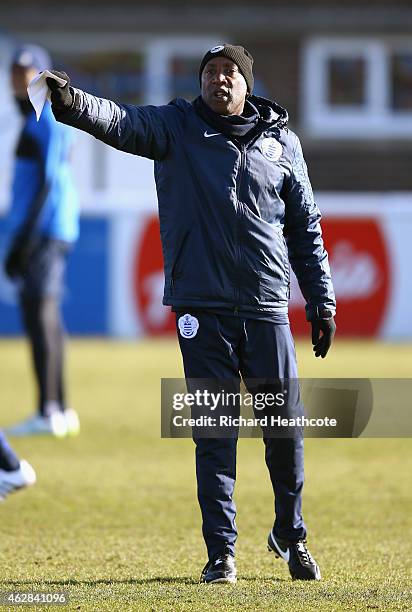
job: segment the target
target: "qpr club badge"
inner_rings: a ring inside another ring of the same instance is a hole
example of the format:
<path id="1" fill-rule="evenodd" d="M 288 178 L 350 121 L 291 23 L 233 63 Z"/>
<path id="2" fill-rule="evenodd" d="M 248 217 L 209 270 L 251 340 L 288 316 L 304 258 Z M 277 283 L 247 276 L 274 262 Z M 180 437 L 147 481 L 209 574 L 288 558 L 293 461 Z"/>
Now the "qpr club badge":
<path id="1" fill-rule="evenodd" d="M 264 138 L 261 144 L 262 154 L 263 152 L 264 157 L 270 161 L 275 162 L 279 160 L 282 154 L 283 150 L 282 146 L 275 138 L 271 137 L 266 137 L 268 138 Z"/>
<path id="2" fill-rule="evenodd" d="M 190 339 L 195 337 L 197 333 L 199 327 L 199 323 L 197 318 L 189 314 L 185 314 L 178 319 L 178 326 L 180 334 L 183 338 Z"/>

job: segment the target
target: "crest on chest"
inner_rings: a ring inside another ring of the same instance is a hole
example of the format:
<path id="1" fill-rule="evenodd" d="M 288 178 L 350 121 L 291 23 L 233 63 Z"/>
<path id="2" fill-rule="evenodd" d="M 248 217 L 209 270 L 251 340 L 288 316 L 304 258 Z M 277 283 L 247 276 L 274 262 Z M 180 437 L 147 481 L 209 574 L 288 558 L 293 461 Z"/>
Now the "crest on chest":
<path id="1" fill-rule="evenodd" d="M 279 141 L 272 137 L 267 137 L 262 140 L 261 145 L 261 150 L 264 157 L 270 161 L 275 162 L 279 160 L 282 154 L 283 150 L 282 146 Z"/>

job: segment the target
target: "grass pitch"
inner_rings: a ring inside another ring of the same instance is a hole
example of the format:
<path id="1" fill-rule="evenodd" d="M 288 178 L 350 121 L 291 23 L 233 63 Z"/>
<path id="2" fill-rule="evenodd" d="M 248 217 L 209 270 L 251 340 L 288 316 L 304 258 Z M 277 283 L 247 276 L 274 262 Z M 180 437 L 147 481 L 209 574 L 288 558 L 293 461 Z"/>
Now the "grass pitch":
<path id="1" fill-rule="evenodd" d="M 152 610 L 278 610 L 282 612 L 357 610 L 411 610 L 412 604 L 410 589 L 411 565 L 411 441 L 406 439 L 306 440 L 306 481 L 303 511 L 308 528 L 310 549 L 321 566 L 323 580 L 318 583 L 291 582 L 286 565 L 266 551 L 265 541 L 273 520 L 273 500 L 263 455 L 263 444 L 258 440 L 240 439 L 236 493 L 239 535 L 237 559 L 239 579 L 237 585 L 198 585 L 199 574 L 206 560 L 195 490 L 193 443 L 189 440 L 160 440 L 160 377 L 182 376 L 181 362 L 175 340 L 124 343 L 72 340 L 69 355 L 70 399 L 82 418 L 82 432 L 78 438 L 59 440 L 44 438 L 12 440 L 17 451 L 35 465 L 39 481 L 33 489 L 11 496 L 0 508 L 0 591 L 68 591 L 70 604 L 56 609 L 101 611 Z M 337 341 L 326 361 L 315 360 L 307 343 L 297 345 L 301 376 L 347 376 L 404 377 L 411 376 L 412 346 Z M 4 426 L 28 415 L 33 405 L 26 346 L 20 341 L 1 341 L 0 346 L 0 423 Z"/>

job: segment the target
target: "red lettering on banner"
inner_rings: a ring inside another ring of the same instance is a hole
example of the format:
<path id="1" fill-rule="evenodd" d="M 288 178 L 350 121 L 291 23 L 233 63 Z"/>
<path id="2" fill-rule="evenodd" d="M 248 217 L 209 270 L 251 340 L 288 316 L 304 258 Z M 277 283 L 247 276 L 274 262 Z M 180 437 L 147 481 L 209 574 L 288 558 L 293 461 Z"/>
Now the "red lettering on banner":
<path id="1" fill-rule="evenodd" d="M 162 305 L 164 282 L 163 259 L 160 238 L 159 219 L 154 215 L 145 222 L 135 255 L 134 272 L 134 295 L 136 308 L 139 313 L 145 332 L 155 336 L 175 330 L 175 318 L 170 308 Z"/>
<path id="2" fill-rule="evenodd" d="M 329 255 L 333 280 L 337 301 L 337 316 L 338 335 L 373 336 L 378 334 L 387 309 L 390 293 L 390 265 L 386 242 L 378 221 L 372 218 L 332 218 L 323 220 L 322 225 L 325 245 Z M 309 324 L 305 321 L 304 302 L 297 285 L 296 279 L 293 278 L 290 307 L 290 317 L 292 328 L 295 334 L 309 334 Z"/>
<path id="3" fill-rule="evenodd" d="M 339 335 L 373 336 L 378 334 L 387 309 L 390 293 L 390 262 L 385 239 L 378 221 L 372 218 L 327 218 L 322 221 L 322 225 L 325 244 L 329 254 L 338 307 L 337 322 Z M 134 270 L 134 289 L 135 303 L 146 332 L 154 336 L 175 330 L 175 318 L 169 307 L 162 306 L 164 282 L 163 262 L 158 217 L 152 216 L 146 221 L 136 250 Z M 292 328 L 295 334 L 309 336 L 311 326 L 305 321 L 304 302 L 295 278 L 293 276 L 289 309 Z"/>

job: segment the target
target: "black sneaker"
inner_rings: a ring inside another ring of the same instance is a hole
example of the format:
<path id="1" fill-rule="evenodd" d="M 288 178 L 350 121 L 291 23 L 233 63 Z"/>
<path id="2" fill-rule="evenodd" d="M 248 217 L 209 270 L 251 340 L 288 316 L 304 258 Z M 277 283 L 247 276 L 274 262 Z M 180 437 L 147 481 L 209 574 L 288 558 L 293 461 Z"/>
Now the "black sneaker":
<path id="1" fill-rule="evenodd" d="M 218 556 L 208 562 L 202 571 L 200 582 L 209 584 L 214 583 L 236 583 L 236 569 L 235 558 L 229 553 L 226 552 Z"/>
<path id="2" fill-rule="evenodd" d="M 308 580 L 321 580 L 321 575 L 320 569 L 316 562 L 311 555 L 307 547 L 305 538 L 297 541 L 289 541 L 278 539 L 274 535 L 272 530 L 268 537 L 268 550 L 275 553 L 276 557 L 280 557 L 288 563 L 289 571 L 293 579 Z"/>

